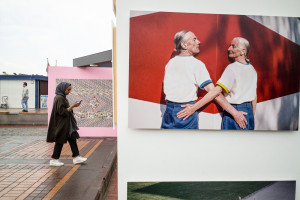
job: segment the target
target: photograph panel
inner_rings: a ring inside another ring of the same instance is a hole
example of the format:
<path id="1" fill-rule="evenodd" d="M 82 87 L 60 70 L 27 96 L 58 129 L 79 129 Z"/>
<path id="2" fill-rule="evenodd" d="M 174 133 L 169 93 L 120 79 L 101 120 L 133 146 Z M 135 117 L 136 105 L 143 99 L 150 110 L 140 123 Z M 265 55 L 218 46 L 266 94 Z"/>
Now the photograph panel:
<path id="1" fill-rule="evenodd" d="M 227 104 L 223 105 L 216 100 L 206 102 L 202 99 L 210 92 L 204 87 L 211 83 L 217 88 L 218 84 L 222 89 L 222 93 L 230 105 L 237 104 L 250 103 L 251 115 L 250 111 L 244 111 L 250 115 L 245 116 L 247 124 L 253 124 L 248 130 L 298 130 L 299 109 L 300 67 L 299 69 L 300 60 L 299 56 L 300 50 L 300 22 L 299 18 L 293 17 L 259 16 L 212 14 L 192 13 L 157 12 L 131 11 L 130 26 L 129 69 L 129 117 L 128 128 L 155 129 L 165 128 L 162 123 L 168 102 L 188 104 L 195 104 L 194 100 L 203 101 L 203 105 L 195 111 L 198 124 L 194 129 L 215 130 L 223 129 L 222 125 Z M 179 74 L 169 73 L 167 67 L 179 57 L 181 51 L 177 49 L 174 43 L 175 34 L 184 30 L 193 33 L 199 42 L 199 52 L 192 56 L 200 63 L 209 75 L 209 79 L 201 77 L 204 71 L 201 70 L 191 73 L 191 61 L 187 61 L 181 64 L 184 69 Z M 237 70 L 226 74 L 226 69 L 238 62 L 229 55 L 229 48 L 236 37 L 247 39 L 249 46 L 245 53 L 249 65 L 253 66 L 255 76 L 251 77 L 250 72 L 241 72 L 236 76 Z M 174 79 L 172 85 L 173 89 L 171 98 L 166 87 L 166 82 L 170 81 L 170 77 Z M 192 82 L 190 78 L 186 77 L 185 69 L 199 80 Z M 195 92 L 191 88 L 189 84 L 194 84 L 198 88 Z M 232 80 L 236 85 L 231 86 L 229 82 L 223 80 Z M 234 115 L 230 113 L 230 117 L 236 121 Z M 170 128 L 181 129 L 181 125 Z M 175 113 L 172 120 L 177 120 Z M 241 128 L 240 122 L 235 123 Z M 226 85 L 220 83 L 221 79 Z M 232 87 L 228 91 L 228 85 Z M 234 107 L 238 112 L 239 108 Z M 247 118 L 252 115 L 251 119 Z"/>
<path id="2" fill-rule="evenodd" d="M 129 182 L 127 185 L 127 199 L 130 200 L 147 199 L 152 200 L 156 199 L 167 200 L 180 200 L 190 199 L 213 200 L 227 199 L 230 200 L 283 200 L 281 199 L 290 200 L 295 200 L 296 181 L 236 181 L 234 182 Z"/>

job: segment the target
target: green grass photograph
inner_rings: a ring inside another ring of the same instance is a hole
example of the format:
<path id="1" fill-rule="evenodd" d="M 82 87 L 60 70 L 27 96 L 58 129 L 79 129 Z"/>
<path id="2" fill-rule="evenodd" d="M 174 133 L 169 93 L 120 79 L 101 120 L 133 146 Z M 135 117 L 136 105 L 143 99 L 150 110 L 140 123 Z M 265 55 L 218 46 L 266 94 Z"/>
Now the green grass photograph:
<path id="1" fill-rule="evenodd" d="M 197 199 L 206 200 L 237 200 L 241 197 L 245 197 L 250 194 L 273 183 L 269 181 L 255 181 L 251 182 L 128 182 L 128 190 L 127 199 L 130 200 L 199 200 Z"/>

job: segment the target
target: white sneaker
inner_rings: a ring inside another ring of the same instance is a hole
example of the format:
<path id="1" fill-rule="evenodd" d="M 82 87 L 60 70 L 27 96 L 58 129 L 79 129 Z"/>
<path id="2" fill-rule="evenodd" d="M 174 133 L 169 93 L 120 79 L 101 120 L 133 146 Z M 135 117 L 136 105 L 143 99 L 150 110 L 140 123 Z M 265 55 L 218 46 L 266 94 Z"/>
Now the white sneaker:
<path id="1" fill-rule="evenodd" d="M 80 156 L 77 156 L 77 157 L 73 159 L 73 164 L 77 164 L 85 162 L 87 159 L 88 158 L 84 158 Z"/>
<path id="2" fill-rule="evenodd" d="M 50 166 L 62 166 L 65 164 L 61 162 L 57 159 L 53 159 L 51 160 L 50 161 Z"/>

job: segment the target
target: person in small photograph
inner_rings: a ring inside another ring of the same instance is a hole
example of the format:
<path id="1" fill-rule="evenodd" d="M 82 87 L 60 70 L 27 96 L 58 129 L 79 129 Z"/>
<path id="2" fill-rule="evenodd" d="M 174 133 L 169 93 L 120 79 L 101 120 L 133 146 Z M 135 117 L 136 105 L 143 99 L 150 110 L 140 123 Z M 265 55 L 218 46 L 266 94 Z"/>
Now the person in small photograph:
<path id="1" fill-rule="evenodd" d="M 163 129 L 198 129 L 198 113 L 195 111 L 183 119 L 177 117 L 177 113 L 184 109 L 184 104 L 193 104 L 194 106 L 198 97 L 197 94 L 198 88 L 209 92 L 214 86 L 204 63 L 194 57 L 200 53 L 200 42 L 192 31 L 183 30 L 176 33 L 174 37 L 175 50 L 180 53 L 168 61 L 165 67 L 165 71 L 163 85 L 163 90 L 165 94 L 166 104 L 166 110 L 163 116 L 161 127 Z M 238 112 L 231 106 L 227 103 L 228 111 L 236 116 L 240 119 L 246 121 L 243 118 L 244 113 Z"/>
<path id="2" fill-rule="evenodd" d="M 29 95 L 29 91 L 27 87 L 27 83 L 25 82 L 23 82 L 23 86 L 22 97 L 21 101 L 22 109 L 23 109 L 22 112 L 28 112 L 28 103 Z"/>
<path id="3" fill-rule="evenodd" d="M 223 73 L 221 77 L 217 82 L 215 87 L 206 95 L 199 101 L 195 104 L 191 105 L 184 105 L 185 109 L 177 113 L 178 118 L 184 118 L 184 120 L 188 118 L 197 110 L 207 103 L 216 98 L 223 98 L 223 94 L 232 107 L 237 110 L 245 113 L 246 122 L 240 126 L 241 118 L 240 120 L 230 113 L 222 105 L 222 101 L 220 105 L 224 108 L 224 116 L 223 114 L 221 129 L 236 130 L 254 130 L 255 127 L 254 122 L 254 117 L 256 108 L 257 98 L 256 89 L 257 91 L 257 75 L 256 71 L 252 65 L 250 64 L 250 60 L 248 59 L 248 55 L 250 48 L 249 41 L 244 38 L 240 37 L 235 37 L 232 41 L 228 49 L 228 58 L 232 63 L 227 66 Z"/>
<path id="4" fill-rule="evenodd" d="M 77 131 L 79 129 L 76 120 L 73 113 L 73 108 L 80 106 L 81 102 L 76 102 L 70 106 L 70 105 L 66 97 L 71 91 L 72 87 L 70 83 L 62 82 L 57 85 L 55 93 L 56 95 L 54 101 L 50 119 L 47 136 L 47 142 L 55 142 L 53 153 L 51 157 L 50 164 L 52 166 L 61 166 L 65 164 L 59 160 L 60 155 L 64 144 L 68 141 L 71 148 L 73 160 L 73 164 L 84 163 L 87 159 L 80 156 L 76 140 L 80 137 Z"/>

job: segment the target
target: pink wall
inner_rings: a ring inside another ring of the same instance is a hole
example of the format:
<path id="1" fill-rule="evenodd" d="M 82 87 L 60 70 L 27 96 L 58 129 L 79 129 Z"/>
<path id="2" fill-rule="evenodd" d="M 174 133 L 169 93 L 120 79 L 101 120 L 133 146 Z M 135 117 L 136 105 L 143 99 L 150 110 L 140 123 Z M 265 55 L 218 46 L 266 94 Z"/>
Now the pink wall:
<path id="1" fill-rule="evenodd" d="M 56 79 L 102 79 L 111 80 L 113 76 L 112 68 L 85 67 L 49 67 L 48 76 L 48 121 L 49 121 L 53 104 L 54 96 L 55 98 Z M 117 137 L 117 129 L 109 127 L 79 127 L 79 135 L 82 137 Z"/>

